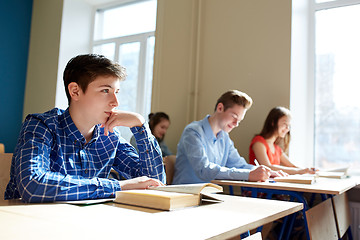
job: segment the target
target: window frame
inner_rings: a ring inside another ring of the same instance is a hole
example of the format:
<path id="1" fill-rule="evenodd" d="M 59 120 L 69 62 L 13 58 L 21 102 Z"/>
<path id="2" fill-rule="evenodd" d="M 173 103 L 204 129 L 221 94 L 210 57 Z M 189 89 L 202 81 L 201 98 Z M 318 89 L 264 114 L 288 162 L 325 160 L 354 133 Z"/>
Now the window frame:
<path id="1" fill-rule="evenodd" d="M 102 12 L 114 8 L 121 7 L 142 2 L 149 0 L 128 0 L 126 1 L 118 1 L 108 4 L 103 5 L 99 5 L 94 8 L 93 14 L 93 18 L 92 18 L 94 22 L 93 26 L 91 46 L 91 52 L 97 46 L 110 43 L 115 43 L 115 49 L 114 58 L 113 60 L 117 62 L 121 60 L 119 54 L 121 45 L 124 44 L 138 42 L 140 43 L 139 62 L 138 71 L 137 96 L 143 96 L 136 98 L 136 108 L 134 111 L 146 117 L 150 112 L 151 106 L 147 106 L 152 103 L 146 102 L 147 96 L 146 88 L 148 79 L 147 79 L 146 75 L 149 69 L 149 63 L 148 59 L 149 55 L 148 43 L 148 39 L 155 36 L 155 31 L 151 31 L 137 34 L 130 35 L 111 38 L 94 40 L 97 33 L 95 31 L 96 28 L 95 17 L 98 12 Z M 101 22 L 101 16 L 100 19 Z"/>

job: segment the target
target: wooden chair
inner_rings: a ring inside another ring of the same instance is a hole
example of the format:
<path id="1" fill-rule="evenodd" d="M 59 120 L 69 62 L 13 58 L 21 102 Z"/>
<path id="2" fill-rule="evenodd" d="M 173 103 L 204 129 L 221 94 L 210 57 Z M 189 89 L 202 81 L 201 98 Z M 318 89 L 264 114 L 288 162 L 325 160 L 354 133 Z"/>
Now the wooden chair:
<path id="1" fill-rule="evenodd" d="M 176 157 L 175 155 L 171 155 L 163 158 L 163 160 L 165 168 L 167 183 L 169 186 L 172 182 L 175 168 Z"/>
<path id="2" fill-rule="evenodd" d="M 349 229 L 351 222 L 350 210 L 348 200 L 346 193 L 342 193 L 344 194 L 337 195 L 332 198 L 336 222 L 337 226 L 338 238 L 342 239 L 347 231 L 348 231 L 348 239 L 352 239 L 352 236 L 351 229 Z"/>
<path id="3" fill-rule="evenodd" d="M 0 143 L 0 153 L 5 153 L 5 148 L 4 144 Z"/>
<path id="4" fill-rule="evenodd" d="M 11 162 L 13 154 L 11 153 L 0 153 L 0 199 L 2 200 L 4 197 L 4 193 L 7 185 L 10 179 L 10 170 Z"/>
<path id="5" fill-rule="evenodd" d="M 329 198 L 310 209 L 306 211 L 306 215 L 308 226 L 310 237 L 310 239 L 317 240 L 338 240 L 337 228 L 335 220 L 334 212 L 333 210 L 332 199 Z"/>
<path id="6" fill-rule="evenodd" d="M 121 178 L 118 172 L 116 171 L 112 168 L 110 172 L 109 178 L 116 179 L 117 180 L 121 180 Z"/>

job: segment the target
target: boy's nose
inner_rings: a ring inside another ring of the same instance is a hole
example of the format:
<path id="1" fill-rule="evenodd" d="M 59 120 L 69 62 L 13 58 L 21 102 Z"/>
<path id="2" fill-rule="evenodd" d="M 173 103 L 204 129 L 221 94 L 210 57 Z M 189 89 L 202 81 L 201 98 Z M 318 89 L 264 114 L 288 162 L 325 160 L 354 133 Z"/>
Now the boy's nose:
<path id="1" fill-rule="evenodd" d="M 120 106 L 119 105 L 118 99 L 115 92 L 113 95 L 113 100 L 112 98 L 111 105 L 114 107 Z"/>
<path id="2" fill-rule="evenodd" d="M 238 127 L 240 122 L 241 121 L 235 120 L 234 125 L 234 127 Z"/>

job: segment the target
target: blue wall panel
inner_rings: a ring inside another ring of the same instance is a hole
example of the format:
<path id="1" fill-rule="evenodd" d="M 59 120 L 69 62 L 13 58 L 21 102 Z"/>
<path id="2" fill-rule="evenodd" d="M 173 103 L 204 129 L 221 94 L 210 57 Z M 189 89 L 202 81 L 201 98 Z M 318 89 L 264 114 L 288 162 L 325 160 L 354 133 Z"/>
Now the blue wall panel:
<path id="1" fill-rule="evenodd" d="M 0 82 L 0 142 L 5 144 L 5 148 L 6 152 L 13 152 L 16 144 L 22 121 L 23 107 L 25 87 L 30 36 L 31 21 L 33 0 L 13 0 L 9 1 L 0 1 L 0 8 Z"/>

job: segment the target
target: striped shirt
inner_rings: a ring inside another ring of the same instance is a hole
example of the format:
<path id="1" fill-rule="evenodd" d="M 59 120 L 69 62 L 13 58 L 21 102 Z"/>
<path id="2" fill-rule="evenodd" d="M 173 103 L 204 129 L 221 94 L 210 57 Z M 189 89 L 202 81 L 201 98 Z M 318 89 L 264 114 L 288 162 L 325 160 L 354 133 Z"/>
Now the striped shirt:
<path id="1" fill-rule="evenodd" d="M 115 128 L 113 133 L 109 132 L 108 136 L 104 136 L 104 130 L 99 124 L 95 126 L 92 138 L 88 144 L 72 120 L 68 110 L 54 109 L 42 114 L 34 114 L 28 115 L 23 124 L 15 151 L 13 156 L 10 173 L 10 179 L 5 192 L 5 199 L 21 198 L 26 202 L 48 202 L 104 198 L 113 197 L 116 191 L 122 190 L 118 180 L 108 178 L 111 168 L 115 169 L 118 173 L 126 178 L 145 176 L 158 179 L 165 183 L 166 179 L 159 145 L 148 127 L 147 123 L 140 127 L 130 128 L 135 137 L 139 148 L 139 153 L 126 141 L 121 136 Z"/>

